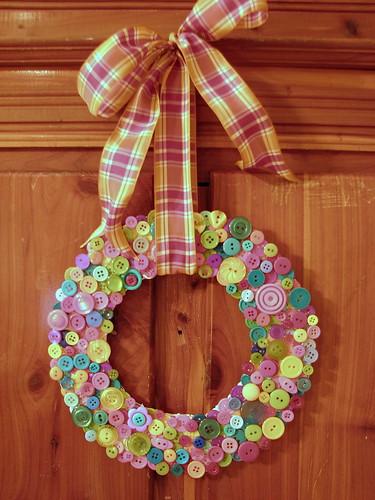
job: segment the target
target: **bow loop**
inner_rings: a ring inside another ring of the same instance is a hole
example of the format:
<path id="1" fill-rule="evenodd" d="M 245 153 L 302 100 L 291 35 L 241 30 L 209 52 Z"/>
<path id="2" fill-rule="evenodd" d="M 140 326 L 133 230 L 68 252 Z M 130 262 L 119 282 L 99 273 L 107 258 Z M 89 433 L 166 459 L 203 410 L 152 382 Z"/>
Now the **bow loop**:
<path id="1" fill-rule="evenodd" d="M 179 32 L 194 33 L 206 41 L 213 41 L 224 37 L 236 28 L 241 20 L 243 20 L 246 28 L 253 28 L 258 27 L 266 22 L 268 15 L 268 8 L 266 0 L 230 0 L 220 1 L 205 0 L 197 2 L 185 20 L 180 27 Z"/>

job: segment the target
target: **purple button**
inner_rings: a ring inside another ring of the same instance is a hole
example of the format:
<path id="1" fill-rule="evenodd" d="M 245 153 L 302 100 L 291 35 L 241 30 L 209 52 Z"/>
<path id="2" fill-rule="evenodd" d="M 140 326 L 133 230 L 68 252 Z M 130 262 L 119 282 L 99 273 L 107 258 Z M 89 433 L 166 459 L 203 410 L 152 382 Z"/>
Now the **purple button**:
<path id="1" fill-rule="evenodd" d="M 60 342 L 62 337 L 60 332 L 56 330 L 50 330 L 50 331 L 48 334 L 48 338 L 51 343 L 58 343 Z"/>
<path id="2" fill-rule="evenodd" d="M 292 348 L 292 352 L 295 356 L 300 357 L 300 358 L 304 356 L 305 352 L 305 347 L 302 345 L 297 345 Z"/>
<path id="3" fill-rule="evenodd" d="M 108 240 L 105 244 L 104 248 L 104 252 L 105 256 L 112 258 L 114 258 L 120 255 L 121 251 L 117 248 L 115 248 Z"/>
<path id="4" fill-rule="evenodd" d="M 138 222 L 136 217 L 132 216 L 127 216 L 125 220 L 125 225 L 130 228 L 132 229 L 136 228 Z"/>
<path id="5" fill-rule="evenodd" d="M 285 333 L 285 329 L 280 325 L 273 325 L 270 327 L 269 334 L 270 336 L 275 339 L 279 339 L 284 337 Z"/>
<path id="6" fill-rule="evenodd" d="M 222 259 L 221 255 L 217 254 L 211 254 L 207 259 L 207 264 L 211 266 L 211 267 L 215 269 L 219 267 L 223 259 Z"/>
<path id="7" fill-rule="evenodd" d="M 233 387 L 231 391 L 231 395 L 232 397 L 236 397 L 243 401 L 243 396 L 242 392 L 243 386 L 238 385 L 234 387 Z"/>
<path id="8" fill-rule="evenodd" d="M 272 262 L 268 260 L 263 260 L 265 261 L 262 261 L 260 266 L 260 270 L 266 274 L 271 273 L 273 269 L 273 266 Z"/>
<path id="9" fill-rule="evenodd" d="M 87 269 L 90 265 L 90 260 L 88 255 L 86 254 L 80 254 L 76 256 L 75 260 L 76 266 L 82 269 Z"/>
<path id="10" fill-rule="evenodd" d="M 285 377 L 279 377 L 279 383 L 281 388 L 292 394 L 296 394 L 298 392 L 296 384 L 291 380 Z"/>

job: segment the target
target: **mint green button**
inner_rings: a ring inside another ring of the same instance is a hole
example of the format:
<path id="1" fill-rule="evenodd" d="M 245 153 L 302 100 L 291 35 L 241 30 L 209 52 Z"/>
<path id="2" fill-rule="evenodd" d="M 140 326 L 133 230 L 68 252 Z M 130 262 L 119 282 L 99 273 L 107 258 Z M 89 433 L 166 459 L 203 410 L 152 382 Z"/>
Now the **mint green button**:
<path id="1" fill-rule="evenodd" d="M 92 421 L 92 412 L 86 407 L 82 406 L 79 406 L 75 407 L 72 413 L 72 418 L 75 425 L 79 427 L 86 427 L 90 425 Z"/>
<path id="2" fill-rule="evenodd" d="M 240 252 L 241 248 L 241 245 L 239 241 L 235 238 L 231 237 L 226 239 L 223 244 L 223 249 L 226 254 L 230 256 L 232 256 L 236 255 Z"/>

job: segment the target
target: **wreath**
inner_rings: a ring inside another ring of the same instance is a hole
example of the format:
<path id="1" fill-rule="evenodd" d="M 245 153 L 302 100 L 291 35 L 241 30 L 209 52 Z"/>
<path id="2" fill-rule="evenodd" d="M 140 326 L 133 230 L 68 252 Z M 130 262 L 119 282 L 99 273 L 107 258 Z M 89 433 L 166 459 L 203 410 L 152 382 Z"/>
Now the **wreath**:
<path id="1" fill-rule="evenodd" d="M 220 52 L 209 43 L 226 35 L 241 21 L 246 28 L 256 28 L 267 20 L 266 0 L 199 0 L 178 30 L 166 40 L 144 26 L 123 29 L 104 42 L 85 61 L 78 75 L 78 91 L 94 115 L 109 117 L 123 110 L 117 126 L 104 146 L 99 173 L 99 192 L 102 208 L 102 221 L 83 246 L 85 250 L 76 257 L 74 266 L 67 269 L 56 295 L 57 302 L 48 316 L 49 332 L 50 377 L 58 382 L 74 423 L 83 429 L 86 440 L 103 446 L 108 457 L 129 463 L 136 468 L 150 467 L 160 475 L 188 473 L 192 478 L 200 478 L 206 473 L 214 475 L 233 461 L 253 462 L 269 443 L 280 438 L 302 404 L 302 396 L 310 389 L 313 366 L 318 357 L 315 340 L 321 333 L 309 291 L 296 280 L 290 259 L 279 254 L 277 245 L 271 242 L 243 216 L 229 218 L 220 210 L 197 212 L 195 121 L 195 95 L 190 86 L 191 82 L 218 118 L 240 154 L 239 167 L 246 170 L 254 167 L 283 176 L 288 181 L 296 180 L 285 165 L 271 120 L 253 93 Z M 114 312 L 127 294 L 135 292 L 146 278 L 178 273 L 199 275 L 203 279 L 215 279 L 237 302 L 249 333 L 250 355 L 245 361 L 241 378 L 228 395 L 206 414 L 173 414 L 139 404 L 120 383 L 118 370 L 110 364 L 111 346 L 107 339 L 114 330 Z M 154 190 L 155 208 L 146 216 L 124 216 L 153 136 L 154 142 Z"/>

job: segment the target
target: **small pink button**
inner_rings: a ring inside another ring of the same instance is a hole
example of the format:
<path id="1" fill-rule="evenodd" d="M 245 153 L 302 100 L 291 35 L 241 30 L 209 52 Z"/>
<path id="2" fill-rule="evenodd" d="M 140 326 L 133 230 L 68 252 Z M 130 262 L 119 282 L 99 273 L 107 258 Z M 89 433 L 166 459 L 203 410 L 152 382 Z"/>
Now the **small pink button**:
<path id="1" fill-rule="evenodd" d="M 302 328 L 306 326 L 307 318 L 306 319 L 306 314 L 301 311 L 292 311 L 289 316 L 294 328 Z"/>
<path id="2" fill-rule="evenodd" d="M 262 383 L 264 378 L 260 371 L 255 371 L 251 374 L 250 378 L 251 382 L 258 385 Z"/>
<path id="3" fill-rule="evenodd" d="M 130 463 L 134 468 L 139 469 L 145 468 L 147 465 L 147 458 L 144 456 L 139 456 L 133 458 Z"/>
<path id="4" fill-rule="evenodd" d="M 309 326 L 307 330 L 307 333 L 310 338 L 315 339 L 319 337 L 321 333 L 321 330 L 319 326 L 313 325 L 315 326 Z"/>
<path id="5" fill-rule="evenodd" d="M 251 269 L 255 269 L 259 267 L 260 261 L 260 260 L 259 256 L 255 255 L 256 254 L 250 252 L 246 252 L 242 257 L 242 259 L 244 262 L 247 268 Z"/>
<path id="6" fill-rule="evenodd" d="M 89 382 L 85 382 L 83 383 L 82 383 L 77 391 L 78 394 L 83 397 L 88 397 L 94 394 L 95 393 L 95 389 L 93 385 Z"/>
<path id="7" fill-rule="evenodd" d="M 265 360 L 260 363 L 259 370 L 263 377 L 270 377 L 274 376 L 277 372 L 278 367 L 277 367 L 276 363 L 270 360 Z"/>
<path id="8" fill-rule="evenodd" d="M 124 451 L 124 452 L 119 455 L 118 454 L 117 460 L 122 463 L 127 463 L 132 461 L 133 459 L 133 455 L 132 453 L 128 451 Z"/>
<path id="9" fill-rule="evenodd" d="M 99 331 L 94 327 L 88 327 L 85 331 L 84 338 L 88 341 L 90 341 L 95 340 L 99 338 Z"/>
<path id="10" fill-rule="evenodd" d="M 287 410 L 283 410 L 281 414 L 281 417 L 283 421 L 288 423 L 294 420 L 294 414 L 292 410 L 286 409 Z"/>
<path id="11" fill-rule="evenodd" d="M 99 291 L 97 292 L 95 292 L 92 296 L 94 300 L 94 306 L 96 310 L 101 310 L 107 307 L 109 300 L 108 296 L 103 292 Z"/>
<path id="12" fill-rule="evenodd" d="M 213 462 L 217 463 L 221 461 L 224 457 L 224 452 L 222 448 L 218 446 L 213 446 L 209 449 L 208 453 L 209 459 Z"/>
<path id="13" fill-rule="evenodd" d="M 136 218 L 137 217 L 131 216 L 127 216 L 125 220 L 125 225 L 131 229 L 137 228 L 136 227 L 138 222 Z"/>
<path id="14" fill-rule="evenodd" d="M 225 425 L 228 423 L 229 423 L 231 416 L 231 412 L 227 411 L 220 411 L 217 416 L 217 420 L 221 425 Z"/>
<path id="15" fill-rule="evenodd" d="M 71 296 L 64 298 L 61 304 L 62 310 L 67 313 L 70 313 L 74 311 L 73 301 L 73 297 Z"/>
<path id="16" fill-rule="evenodd" d="M 257 316 L 258 313 L 256 308 L 249 306 L 251 307 L 248 307 L 243 310 L 243 314 L 245 318 L 251 320 L 255 320 Z"/>
<path id="17" fill-rule="evenodd" d="M 110 411 L 109 414 L 109 423 L 116 427 L 118 427 L 124 423 L 125 419 L 124 413 L 118 410 L 117 410 L 115 411 Z"/>
<path id="18" fill-rule="evenodd" d="M 221 446 L 224 452 L 227 453 L 231 454 L 235 453 L 238 447 L 238 442 L 233 438 L 228 437 L 228 438 L 223 439 Z"/>
<path id="19" fill-rule="evenodd" d="M 279 377 L 279 383 L 281 388 L 292 394 L 296 394 L 298 391 L 296 384 L 291 380 L 289 378 L 283 377 Z"/>
<path id="20" fill-rule="evenodd" d="M 120 250 L 116 248 L 108 241 L 105 244 L 104 248 L 104 252 L 105 256 L 112 258 L 114 258 L 120 255 Z"/>
<path id="21" fill-rule="evenodd" d="M 82 331 L 86 325 L 85 319 L 82 315 L 75 313 L 74 313 L 70 315 L 70 321 L 69 321 L 72 330 L 78 332 L 78 331 Z"/>
<path id="22" fill-rule="evenodd" d="M 262 312 L 257 315 L 256 322 L 259 326 L 267 326 L 270 322 L 270 316 L 267 314 L 263 312 Z"/>
<path id="23" fill-rule="evenodd" d="M 304 356 L 306 350 L 304 346 L 300 344 L 298 345 L 293 346 L 292 351 L 292 353 L 296 356 L 300 358 Z"/>
<path id="24" fill-rule="evenodd" d="M 110 386 L 110 380 L 107 374 L 100 372 L 93 374 L 92 381 L 92 383 L 95 388 L 99 390 L 103 390 Z"/>

